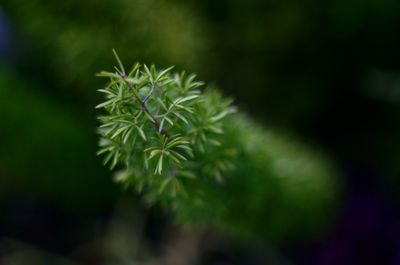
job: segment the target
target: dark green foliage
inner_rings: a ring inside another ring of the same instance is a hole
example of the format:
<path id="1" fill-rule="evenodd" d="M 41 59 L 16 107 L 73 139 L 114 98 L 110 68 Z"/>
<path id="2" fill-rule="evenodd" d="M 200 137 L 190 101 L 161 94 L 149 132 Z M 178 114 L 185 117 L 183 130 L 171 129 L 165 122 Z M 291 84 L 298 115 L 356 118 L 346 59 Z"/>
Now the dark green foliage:
<path id="1" fill-rule="evenodd" d="M 69 96 L 73 96 L 86 104 L 93 101 L 92 87 L 100 82 L 92 77 L 99 69 L 107 67 L 112 62 L 110 57 L 105 56 L 113 46 L 129 59 L 154 60 L 171 63 L 182 66 L 200 66 L 204 55 L 204 31 L 195 10 L 191 10 L 184 4 L 154 0 L 141 0 L 137 1 L 125 0 L 112 1 L 108 0 L 91 1 L 69 0 L 58 2 L 46 0 L 14 1 L 4 1 L 4 8 L 11 18 L 17 29 L 22 31 L 21 42 L 17 46 L 23 46 L 25 38 L 30 40 L 28 53 L 29 59 L 35 63 L 33 70 L 29 65 L 25 65 L 30 72 L 57 84 L 58 94 Z M 48 76 L 42 76 L 44 71 Z"/>
<path id="2" fill-rule="evenodd" d="M 98 90 L 106 95 L 106 101 L 96 107 L 106 109 L 106 114 L 99 117 L 101 125 L 99 130 L 101 137 L 99 154 L 105 154 L 105 161 L 112 168 L 120 168 L 114 178 L 126 185 L 132 184 L 138 192 L 143 193 L 147 201 L 161 203 L 174 210 L 178 219 L 184 223 L 211 223 L 241 235 L 259 239 L 282 240 L 291 235 L 298 234 L 317 234 L 320 228 L 329 218 L 326 211 L 331 208 L 335 186 L 331 178 L 333 173 L 332 169 L 324 159 L 291 140 L 260 128 L 242 114 L 231 114 L 235 111 L 230 105 L 230 101 L 225 100 L 214 89 L 207 89 L 203 92 L 197 89 L 203 83 L 194 81 L 195 75 L 173 74 L 170 68 L 160 71 L 153 67 L 135 65 L 128 74 L 117 56 L 119 64 L 115 72 L 101 72 L 99 76 L 110 78 L 107 88 Z"/>
<path id="3" fill-rule="evenodd" d="M 48 201 L 53 204 L 71 209 L 86 206 L 85 212 L 89 213 L 101 205 L 109 203 L 116 194 L 116 190 L 111 184 L 102 170 L 101 165 L 93 154 L 96 143 L 91 124 L 86 124 L 77 116 L 75 112 L 64 105 L 53 101 L 45 95 L 36 87 L 0 66 L 0 110 L 3 114 L 0 133 L 0 162 L 0 199 L 13 200 L 18 201 L 22 194 L 38 201 Z"/>

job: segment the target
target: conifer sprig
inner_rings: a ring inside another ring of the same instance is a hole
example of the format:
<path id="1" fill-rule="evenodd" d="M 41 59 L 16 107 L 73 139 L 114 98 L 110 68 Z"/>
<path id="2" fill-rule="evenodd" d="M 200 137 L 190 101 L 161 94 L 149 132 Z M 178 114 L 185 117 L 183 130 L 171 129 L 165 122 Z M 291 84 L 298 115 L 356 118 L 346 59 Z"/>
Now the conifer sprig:
<path id="1" fill-rule="evenodd" d="M 224 150 L 219 139 L 224 130 L 222 120 L 234 110 L 229 100 L 224 100 L 216 91 L 208 90 L 204 93 L 198 89 L 204 84 L 195 80 L 195 75 L 188 75 L 184 72 L 179 73 L 172 73 L 172 67 L 158 71 L 154 65 L 150 66 L 136 64 L 129 73 L 125 73 L 125 68 L 117 54 L 114 52 L 118 65 L 113 72 L 102 71 L 97 76 L 109 78 L 109 82 L 105 88 L 98 90 L 106 96 L 106 101 L 95 107 L 105 109 L 105 115 L 99 117 L 100 123 L 99 132 L 101 136 L 99 154 L 105 154 L 105 162 L 112 169 L 119 167 L 118 179 L 126 184 L 134 183 L 135 187 L 141 191 L 144 187 L 151 192 L 161 194 L 165 193 L 174 197 L 179 192 L 185 194 L 184 187 L 180 181 L 182 177 L 194 178 L 199 177 L 206 178 L 210 176 L 221 180 L 221 166 L 224 158 L 214 160 L 204 165 L 202 157 L 211 152 L 217 153 Z M 204 168 L 214 168 L 211 171 Z"/>

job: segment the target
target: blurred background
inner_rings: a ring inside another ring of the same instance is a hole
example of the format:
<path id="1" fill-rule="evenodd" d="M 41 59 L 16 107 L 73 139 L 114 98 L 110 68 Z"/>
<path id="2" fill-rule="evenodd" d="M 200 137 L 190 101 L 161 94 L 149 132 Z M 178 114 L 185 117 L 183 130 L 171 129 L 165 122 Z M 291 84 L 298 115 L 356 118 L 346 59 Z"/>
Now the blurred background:
<path id="1" fill-rule="evenodd" d="M 333 1 L 211 0 L 68 0 L 62 1 L 40 0 L 0 0 L 0 264 L 286 264 L 400 264 L 400 178 L 400 2 L 395 0 L 337 0 Z M 343 191 L 337 193 L 338 206 L 333 213 L 332 224 L 315 239 L 299 238 L 280 245 L 266 244 L 232 238 L 224 233 L 207 235 L 203 232 L 175 225 L 170 216 L 156 206 L 148 209 L 133 192 L 126 192 L 112 181 L 111 174 L 95 155 L 97 146 L 95 105 L 103 99 L 96 91 L 104 85 L 104 80 L 95 77 L 96 72 L 110 68 L 114 63 L 111 48 L 116 49 L 125 63 L 143 62 L 165 67 L 171 65 L 197 73 L 200 79 L 211 83 L 233 98 L 238 106 L 267 127 L 293 135 L 328 154 L 342 173 L 339 180 Z"/>

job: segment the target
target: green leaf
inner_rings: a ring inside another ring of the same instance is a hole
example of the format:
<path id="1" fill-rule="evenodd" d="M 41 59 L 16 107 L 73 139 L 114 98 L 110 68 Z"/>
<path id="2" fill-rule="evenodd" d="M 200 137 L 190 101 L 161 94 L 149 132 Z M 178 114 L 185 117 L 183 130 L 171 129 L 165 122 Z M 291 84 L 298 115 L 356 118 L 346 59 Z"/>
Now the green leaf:
<path id="1" fill-rule="evenodd" d="M 130 126 L 123 126 L 125 127 L 121 127 L 115 131 L 115 132 L 111 137 L 110 139 L 113 139 L 119 135 L 123 132 L 127 130 L 129 127 Z"/>
<path id="2" fill-rule="evenodd" d="M 185 145 L 179 145 L 175 147 L 180 148 L 188 151 L 192 151 L 192 150 L 189 146 Z"/>
<path id="3" fill-rule="evenodd" d="M 106 123 L 98 127 L 100 128 L 104 128 L 109 127 L 115 125 L 115 122 L 109 122 L 111 123 Z"/>
<path id="4" fill-rule="evenodd" d="M 217 147 L 222 146 L 221 142 L 218 141 L 213 139 L 208 139 L 208 142 L 215 146 L 219 146 Z"/>
<path id="5" fill-rule="evenodd" d="M 109 152 L 111 153 L 108 153 L 103 162 L 104 166 L 105 165 L 110 161 L 114 154 L 114 152 Z"/>
<path id="6" fill-rule="evenodd" d="M 130 128 L 126 131 L 124 136 L 123 137 L 123 142 L 125 145 L 130 136 L 133 130 L 133 127 Z"/>
<path id="7" fill-rule="evenodd" d="M 159 98 L 156 99 L 157 101 L 166 112 L 167 110 L 167 108 L 163 101 Z"/>
<path id="8" fill-rule="evenodd" d="M 187 159 L 187 158 L 177 152 L 176 152 L 172 150 L 170 150 L 171 153 L 176 156 L 181 160 L 186 161 Z"/>
<path id="9" fill-rule="evenodd" d="M 132 68 L 129 73 L 128 76 L 129 77 L 130 77 L 136 72 L 138 72 L 136 71 L 140 68 L 140 64 L 138 63 L 136 63 Z"/>
<path id="10" fill-rule="evenodd" d="M 118 79 L 121 77 L 118 74 L 110 72 L 104 71 L 102 71 L 98 73 L 97 72 L 96 76 L 101 77 L 108 77 L 113 79 L 114 78 Z"/>
<path id="11" fill-rule="evenodd" d="M 165 178 L 162 182 L 160 186 L 159 191 L 160 194 L 165 190 L 166 186 L 170 183 L 172 179 L 171 177 L 166 177 L 168 178 Z"/>
<path id="12" fill-rule="evenodd" d="M 163 129 L 165 119 L 162 119 L 159 126 L 158 132 L 161 133 Z"/>
<path id="13" fill-rule="evenodd" d="M 144 112 L 146 116 L 151 122 L 155 122 L 154 118 L 148 113 L 146 112 Z"/>
<path id="14" fill-rule="evenodd" d="M 161 175 L 163 167 L 163 154 L 161 154 L 158 160 L 157 165 L 155 170 L 155 174 L 157 174 Z"/>
<path id="15" fill-rule="evenodd" d="M 115 149 L 115 146 L 110 146 L 103 148 L 99 150 L 99 151 L 95 154 L 100 155 L 104 153 L 109 152 Z"/>
<path id="16" fill-rule="evenodd" d="M 137 129 L 140 135 L 144 141 L 147 141 L 146 135 L 145 134 L 142 128 L 143 127 L 136 126 Z"/>
<path id="17" fill-rule="evenodd" d="M 164 118 L 172 127 L 174 125 L 173 121 L 166 116 Z"/>
<path id="18" fill-rule="evenodd" d="M 158 147 L 150 147 L 146 149 L 145 148 L 144 152 L 150 152 L 150 151 L 158 149 Z"/>
<path id="19" fill-rule="evenodd" d="M 164 70 L 159 73 L 156 79 L 156 81 L 160 80 L 160 78 L 161 78 L 169 72 L 175 67 L 173 66 L 170 67 Z"/>
<path id="20" fill-rule="evenodd" d="M 114 55 L 117 61 L 120 68 L 120 72 L 124 73 L 125 75 L 125 70 L 123 65 L 116 51 L 114 50 L 116 49 L 112 49 Z"/>
<path id="21" fill-rule="evenodd" d="M 184 110 L 188 112 L 193 114 L 194 113 L 193 110 L 187 107 L 177 104 L 176 106 L 175 104 L 176 107 Z"/>
<path id="22" fill-rule="evenodd" d="M 159 149 L 151 151 L 149 156 L 148 159 L 149 160 L 150 160 L 155 156 L 160 153 L 161 153 L 161 150 L 157 150 Z"/>
<path id="23" fill-rule="evenodd" d="M 179 104 L 187 101 L 192 100 L 199 97 L 199 95 L 190 95 L 192 96 L 183 97 L 179 98 L 174 101 L 174 104 Z"/>
<path id="24" fill-rule="evenodd" d="M 177 112 L 173 112 L 173 114 L 183 121 L 184 123 L 189 124 L 188 120 L 182 115 Z"/>
<path id="25" fill-rule="evenodd" d="M 180 171 L 177 175 L 185 177 L 191 179 L 195 179 L 196 177 L 196 175 L 189 171 Z"/>
<path id="26" fill-rule="evenodd" d="M 166 146 L 169 149 L 177 145 L 187 143 L 189 142 L 183 140 L 183 137 L 175 137 L 177 138 L 172 138 L 172 140 L 170 140 Z"/>
<path id="27" fill-rule="evenodd" d="M 111 96 L 116 96 L 112 91 L 105 89 L 98 89 L 97 91 L 107 94 Z"/>
<path id="28" fill-rule="evenodd" d="M 232 108 L 228 108 L 230 109 L 225 110 L 214 116 L 210 119 L 211 122 L 215 122 L 220 120 L 226 116 L 236 111 Z"/>
<path id="29" fill-rule="evenodd" d="M 125 78 L 125 81 L 130 83 L 134 85 L 138 85 L 142 83 L 143 81 L 143 80 L 135 78 L 130 77 L 126 77 L 128 78 Z"/>
<path id="30" fill-rule="evenodd" d="M 95 107 L 97 109 L 105 107 L 107 107 L 113 104 L 115 100 L 114 99 L 110 99 L 112 100 L 109 100 L 100 104 Z"/>
<path id="31" fill-rule="evenodd" d="M 208 130 L 217 134 L 222 134 L 223 132 L 223 130 L 222 129 L 212 125 L 208 125 L 207 128 Z"/>
<path id="32" fill-rule="evenodd" d="M 148 65 L 143 65 L 145 72 L 152 83 L 154 81 L 153 78 L 153 76 L 151 72 L 147 66 Z"/>
<path id="33" fill-rule="evenodd" d="M 119 151 L 115 151 L 114 154 L 113 160 L 110 166 L 111 169 L 113 169 L 116 165 L 118 163 L 118 159 L 120 154 L 119 155 Z"/>
<path id="34" fill-rule="evenodd" d="M 176 164 L 180 166 L 181 166 L 181 162 L 177 157 L 172 154 L 170 154 L 169 157 L 171 159 L 174 161 L 175 161 Z"/>

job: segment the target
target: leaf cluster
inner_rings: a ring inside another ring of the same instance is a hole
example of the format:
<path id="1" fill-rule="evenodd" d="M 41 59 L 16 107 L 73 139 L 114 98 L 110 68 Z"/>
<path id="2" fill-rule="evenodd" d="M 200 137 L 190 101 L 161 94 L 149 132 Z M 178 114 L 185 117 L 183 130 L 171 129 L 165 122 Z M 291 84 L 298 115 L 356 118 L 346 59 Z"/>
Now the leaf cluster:
<path id="1" fill-rule="evenodd" d="M 173 197 L 186 194 L 182 179 L 204 178 L 211 177 L 221 181 L 223 171 L 228 170 L 230 166 L 226 161 L 228 156 L 232 156 L 234 152 L 227 152 L 219 139 L 224 130 L 222 120 L 234 110 L 229 100 L 224 100 L 217 92 L 210 90 L 203 92 L 199 89 L 204 83 L 195 80 L 196 75 L 183 73 L 172 73 L 172 67 L 165 69 L 159 70 L 154 66 L 135 64 L 130 71 L 126 71 L 124 66 L 114 51 L 118 64 L 114 72 L 101 71 L 97 76 L 109 78 L 109 82 L 104 89 L 99 89 L 105 96 L 105 101 L 95 107 L 105 109 L 105 114 L 99 117 L 100 124 L 99 131 L 101 137 L 99 155 L 105 154 L 104 163 L 109 165 L 111 169 L 119 166 L 120 170 L 115 178 L 127 185 L 133 183 L 139 192 L 146 188 L 147 194 L 165 195 Z M 217 158 L 210 162 L 209 157 Z"/>

